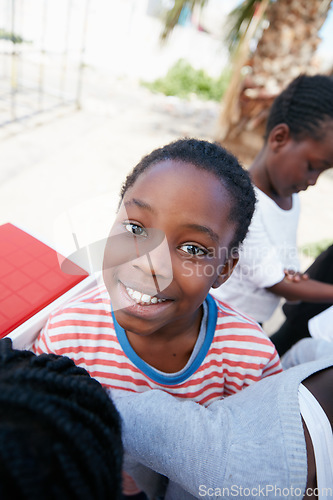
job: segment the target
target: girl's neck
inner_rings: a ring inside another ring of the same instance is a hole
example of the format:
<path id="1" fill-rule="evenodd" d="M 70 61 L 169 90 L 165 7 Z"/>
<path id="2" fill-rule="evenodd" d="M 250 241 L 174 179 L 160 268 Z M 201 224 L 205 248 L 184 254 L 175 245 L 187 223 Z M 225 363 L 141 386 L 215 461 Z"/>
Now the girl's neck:
<path id="1" fill-rule="evenodd" d="M 190 358 L 198 337 L 200 329 L 203 312 L 202 305 L 196 312 L 194 317 L 189 321 L 177 325 L 173 324 L 169 324 L 162 329 L 147 336 L 140 336 L 134 333 L 127 331 L 126 333 L 131 346 L 140 358 L 151 366 L 165 373 L 175 373 L 183 369 Z"/>
<path id="2" fill-rule="evenodd" d="M 249 169 L 249 173 L 252 181 L 256 187 L 266 194 L 267 196 L 272 197 L 274 194 L 274 190 L 271 184 L 266 163 L 266 158 L 265 149 L 262 149 L 257 155 Z"/>
<path id="3" fill-rule="evenodd" d="M 279 195 L 272 184 L 271 181 L 265 159 L 265 153 L 263 149 L 259 153 L 252 164 L 249 169 L 249 173 L 252 181 L 254 185 L 275 202 L 281 209 L 286 210 L 290 210 L 292 207 L 292 197 L 290 196 L 284 197 Z"/>

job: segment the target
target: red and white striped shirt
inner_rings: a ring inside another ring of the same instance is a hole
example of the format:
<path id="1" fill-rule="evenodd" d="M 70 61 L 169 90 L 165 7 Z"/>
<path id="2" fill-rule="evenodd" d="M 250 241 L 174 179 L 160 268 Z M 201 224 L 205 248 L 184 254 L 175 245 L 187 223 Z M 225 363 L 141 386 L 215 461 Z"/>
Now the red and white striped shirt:
<path id="1" fill-rule="evenodd" d="M 165 374 L 156 370 L 139 358 L 129 343 L 125 332 L 116 321 L 111 310 L 110 300 L 105 287 L 98 287 L 78 297 L 53 313 L 34 344 L 33 349 L 35 353 L 49 352 L 70 357 L 78 365 L 83 367 L 104 386 L 136 392 L 142 392 L 152 389 L 161 389 L 180 398 L 188 398 L 204 405 L 237 392 L 262 378 L 282 371 L 280 360 L 273 344 L 254 321 L 208 295 L 206 302 L 208 306 L 207 328 L 204 340 L 193 360 L 182 371 L 175 374 Z"/>

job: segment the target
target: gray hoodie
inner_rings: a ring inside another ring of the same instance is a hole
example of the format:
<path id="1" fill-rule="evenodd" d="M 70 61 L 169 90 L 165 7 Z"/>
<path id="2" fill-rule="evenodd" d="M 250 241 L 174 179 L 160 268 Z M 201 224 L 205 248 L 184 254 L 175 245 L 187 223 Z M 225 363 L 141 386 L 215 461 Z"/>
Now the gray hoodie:
<path id="1" fill-rule="evenodd" d="M 300 383 L 311 374 L 333 365 L 333 355 L 328 357 L 298 365 L 282 373 L 262 380 L 237 394 L 212 404 L 206 408 L 191 401 L 181 401 L 161 391 L 149 391 L 142 394 L 130 395 L 111 394 L 123 419 L 123 438 L 125 449 L 135 461 L 170 478 L 165 498 L 169 500 L 179 500 L 195 498 L 280 498 L 289 499 L 302 498 L 305 492 L 307 477 L 307 459 L 305 441 L 298 400 L 298 388 Z M 154 482 L 146 469 L 132 465 L 129 460 L 128 471 L 152 499 L 157 496 Z"/>

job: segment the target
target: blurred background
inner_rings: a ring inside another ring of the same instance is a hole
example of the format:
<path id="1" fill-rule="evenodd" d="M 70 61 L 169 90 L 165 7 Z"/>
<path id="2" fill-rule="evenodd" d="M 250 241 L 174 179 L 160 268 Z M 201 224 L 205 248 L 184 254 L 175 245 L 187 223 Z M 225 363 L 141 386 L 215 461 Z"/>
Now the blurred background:
<path id="1" fill-rule="evenodd" d="M 333 74 L 333 16 L 330 0 L 227 0 L 0 0 L 0 223 L 12 222 L 66 253 L 74 251 L 73 232 L 80 247 L 107 236 L 118 200 L 118 193 L 126 175 L 141 158 L 155 148 L 183 136 L 217 140 L 227 147 L 248 167 L 261 146 L 267 112 L 274 98 L 294 77 L 303 72 Z M 317 186 L 301 194 L 302 211 L 299 232 L 299 245 L 304 269 L 318 252 L 332 240 L 333 214 L 333 173 L 329 171 L 320 177 Z"/>

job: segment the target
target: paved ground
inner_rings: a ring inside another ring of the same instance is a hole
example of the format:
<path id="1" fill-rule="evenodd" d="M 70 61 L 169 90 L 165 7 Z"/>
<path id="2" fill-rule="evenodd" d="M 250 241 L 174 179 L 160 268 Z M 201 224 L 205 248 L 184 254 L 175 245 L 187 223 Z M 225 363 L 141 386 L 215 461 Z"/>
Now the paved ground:
<path id="1" fill-rule="evenodd" d="M 126 174 L 142 156 L 153 149 L 181 136 L 193 136 L 210 139 L 214 138 L 218 113 L 218 104 L 195 101 L 185 102 L 159 95 L 154 95 L 131 80 L 111 78 L 88 70 L 84 84 L 83 109 L 78 111 L 68 107 L 39 116 L 25 123 L 11 125 L 0 130 L 0 223 L 11 222 L 23 227 L 56 245 L 68 243 L 60 228 L 65 227 L 64 221 L 70 220 L 71 231 L 75 230 L 81 245 L 106 236 L 112 219 L 111 211 L 118 198 L 119 189 Z M 329 173 L 321 176 L 316 187 L 301 194 L 302 214 L 300 224 L 299 241 L 302 245 L 327 238 L 332 238 L 333 218 L 333 174 Z M 272 332 L 282 317 L 278 315 L 267 327 Z"/>

